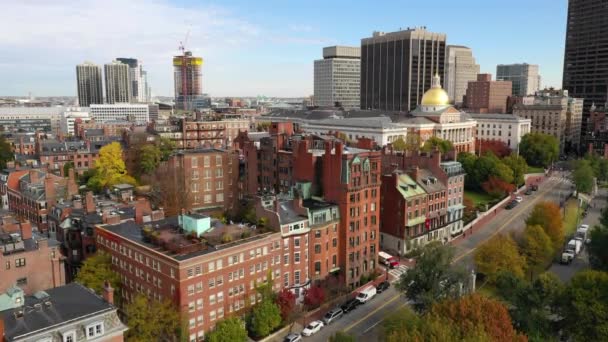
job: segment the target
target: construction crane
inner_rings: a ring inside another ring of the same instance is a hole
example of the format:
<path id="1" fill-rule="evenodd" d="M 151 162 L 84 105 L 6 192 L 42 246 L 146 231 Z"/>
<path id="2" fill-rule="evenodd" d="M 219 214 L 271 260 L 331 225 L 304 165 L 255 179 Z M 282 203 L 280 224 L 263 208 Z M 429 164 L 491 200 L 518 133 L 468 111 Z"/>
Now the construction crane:
<path id="1" fill-rule="evenodd" d="M 186 32 L 185 38 L 183 42 L 181 40 L 179 43 L 179 47 L 178 49 L 184 54 L 186 49 L 185 48 L 186 45 L 190 34 L 190 29 L 188 29 L 187 34 Z"/>

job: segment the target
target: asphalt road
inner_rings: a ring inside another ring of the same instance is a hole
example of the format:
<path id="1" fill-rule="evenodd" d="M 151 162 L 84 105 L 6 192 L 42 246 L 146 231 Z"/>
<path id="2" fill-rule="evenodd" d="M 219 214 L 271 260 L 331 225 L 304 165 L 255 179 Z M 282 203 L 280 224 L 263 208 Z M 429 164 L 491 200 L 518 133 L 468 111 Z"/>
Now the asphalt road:
<path id="1" fill-rule="evenodd" d="M 572 184 L 563 175 L 555 175 L 546 180 L 539 186 L 539 190 L 528 196 L 521 196 L 525 198 L 518 206 L 511 210 L 499 210 L 494 218 L 478 230 L 474 227 L 474 233 L 454 244 L 456 256 L 454 261 L 469 270 L 474 267 L 472 258 L 474 250 L 485 241 L 497 234 L 509 232 L 521 232 L 525 226 L 525 220 L 535 204 L 541 201 L 553 201 L 559 203 L 566 193 L 570 191 Z M 310 337 L 304 337 L 303 341 L 327 341 L 331 335 L 340 330 L 353 335 L 359 340 L 369 342 L 378 341 L 382 321 L 386 315 L 393 312 L 399 308 L 407 305 L 407 300 L 392 287 L 387 291 L 378 295 L 369 302 L 359 307 L 323 329 L 315 335 Z"/>

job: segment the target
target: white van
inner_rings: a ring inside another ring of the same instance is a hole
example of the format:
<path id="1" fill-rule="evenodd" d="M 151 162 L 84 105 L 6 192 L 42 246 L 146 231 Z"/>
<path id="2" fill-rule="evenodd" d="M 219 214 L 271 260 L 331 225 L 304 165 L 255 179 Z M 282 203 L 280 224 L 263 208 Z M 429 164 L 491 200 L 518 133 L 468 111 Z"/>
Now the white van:
<path id="1" fill-rule="evenodd" d="M 377 292 L 375 287 L 373 286 L 369 286 L 361 291 L 357 296 L 356 299 L 360 301 L 363 304 L 370 300 L 371 299 L 375 296 Z"/>

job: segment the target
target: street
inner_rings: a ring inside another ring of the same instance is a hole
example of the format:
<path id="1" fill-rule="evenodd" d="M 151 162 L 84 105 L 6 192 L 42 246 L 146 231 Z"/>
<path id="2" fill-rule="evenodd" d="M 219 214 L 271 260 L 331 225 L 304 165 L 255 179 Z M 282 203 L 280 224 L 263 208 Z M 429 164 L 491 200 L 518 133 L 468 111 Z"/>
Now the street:
<path id="1" fill-rule="evenodd" d="M 525 198 L 520 204 L 511 210 L 500 208 L 496 211 L 495 217 L 492 218 L 481 227 L 474 227 L 472 234 L 452 242 L 455 252 L 455 262 L 467 269 L 473 269 L 473 257 L 475 249 L 484 242 L 499 233 L 516 232 L 521 232 L 525 226 L 525 220 L 535 204 L 541 201 L 552 201 L 559 203 L 571 189 L 572 183 L 564 176 L 558 174 L 547 179 L 539 185 L 539 190 L 528 196 L 521 195 Z M 385 316 L 395 311 L 401 307 L 407 305 L 406 299 L 392 287 L 390 289 L 378 295 L 369 302 L 352 311 L 311 337 L 305 337 L 304 340 L 313 341 L 327 341 L 329 337 L 337 331 L 342 331 L 354 335 L 358 340 L 377 341 L 381 328 L 381 323 Z M 596 203 L 598 208 L 590 212 L 585 221 L 594 224 L 591 220 L 596 220 L 600 209 Z"/>

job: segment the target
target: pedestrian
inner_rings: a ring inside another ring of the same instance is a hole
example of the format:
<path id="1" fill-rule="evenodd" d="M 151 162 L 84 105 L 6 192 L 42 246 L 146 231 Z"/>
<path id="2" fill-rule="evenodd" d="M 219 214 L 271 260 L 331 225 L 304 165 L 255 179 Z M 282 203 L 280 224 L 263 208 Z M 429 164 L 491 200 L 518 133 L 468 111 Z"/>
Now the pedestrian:
<path id="1" fill-rule="evenodd" d="M 495 208 L 494 213 L 496 216 L 496 210 Z"/>

